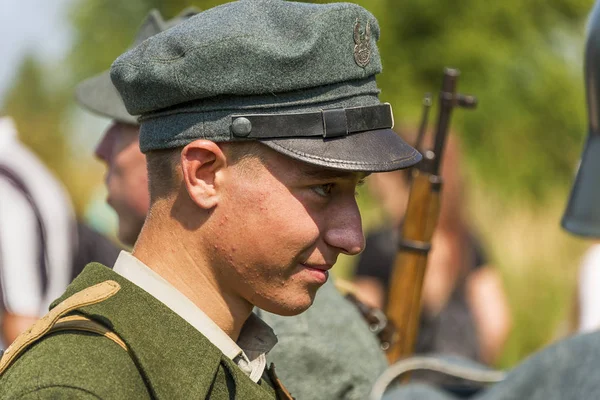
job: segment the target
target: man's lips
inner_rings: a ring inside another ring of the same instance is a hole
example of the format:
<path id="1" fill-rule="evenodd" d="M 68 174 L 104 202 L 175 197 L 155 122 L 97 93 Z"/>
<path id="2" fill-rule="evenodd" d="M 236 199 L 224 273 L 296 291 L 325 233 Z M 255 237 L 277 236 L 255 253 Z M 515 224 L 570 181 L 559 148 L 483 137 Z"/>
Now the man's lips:
<path id="1" fill-rule="evenodd" d="M 333 266 L 326 264 L 299 264 L 304 268 L 303 271 L 305 271 L 308 277 L 309 275 L 313 281 L 319 284 L 323 284 L 327 281 L 329 274 L 328 270 Z"/>
<path id="2" fill-rule="evenodd" d="M 304 267 L 317 270 L 326 271 L 330 270 L 333 266 L 333 264 L 314 264 L 302 263 L 301 265 Z"/>

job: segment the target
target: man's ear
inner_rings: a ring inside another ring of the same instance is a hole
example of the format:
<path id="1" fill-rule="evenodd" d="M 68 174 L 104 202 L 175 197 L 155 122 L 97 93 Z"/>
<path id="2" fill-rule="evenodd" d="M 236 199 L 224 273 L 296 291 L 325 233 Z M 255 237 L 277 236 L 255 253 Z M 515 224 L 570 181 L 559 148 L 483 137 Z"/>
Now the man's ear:
<path id="1" fill-rule="evenodd" d="M 181 153 L 181 160 L 183 179 L 185 185 L 188 193 L 193 202 L 200 207 L 207 210 L 215 207 L 218 203 L 220 195 L 216 177 L 227 165 L 226 157 L 220 147 L 215 143 L 211 141 L 201 139 L 190 143 L 184 147 Z"/>

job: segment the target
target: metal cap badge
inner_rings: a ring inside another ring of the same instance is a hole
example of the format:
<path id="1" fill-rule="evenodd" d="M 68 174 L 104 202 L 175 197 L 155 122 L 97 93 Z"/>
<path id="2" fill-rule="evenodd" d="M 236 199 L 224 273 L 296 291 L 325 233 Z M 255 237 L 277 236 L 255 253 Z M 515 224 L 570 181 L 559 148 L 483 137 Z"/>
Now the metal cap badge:
<path id="1" fill-rule="evenodd" d="M 355 44 L 354 49 L 354 58 L 357 65 L 363 68 L 369 64 L 370 60 L 371 53 L 370 48 L 370 38 L 371 34 L 369 22 L 367 22 L 364 32 L 360 32 L 361 27 L 358 18 L 355 23 L 354 30 L 354 40 Z"/>

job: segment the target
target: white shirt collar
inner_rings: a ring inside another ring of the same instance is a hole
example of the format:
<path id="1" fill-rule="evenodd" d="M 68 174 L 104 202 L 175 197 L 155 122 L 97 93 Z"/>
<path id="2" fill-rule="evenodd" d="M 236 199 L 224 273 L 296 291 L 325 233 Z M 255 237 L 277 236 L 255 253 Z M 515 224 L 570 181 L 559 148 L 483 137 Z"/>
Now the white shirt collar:
<path id="1" fill-rule="evenodd" d="M 158 274 L 131 254 L 125 251 L 121 251 L 113 269 L 117 273 L 143 289 L 161 302 L 185 320 L 202 334 L 240 367 L 254 382 L 258 382 L 264 371 L 266 364 L 266 354 L 277 343 L 277 339 L 271 328 L 256 315 L 252 313 L 242 328 L 237 343 L 232 340 L 223 330 L 189 299 Z"/>

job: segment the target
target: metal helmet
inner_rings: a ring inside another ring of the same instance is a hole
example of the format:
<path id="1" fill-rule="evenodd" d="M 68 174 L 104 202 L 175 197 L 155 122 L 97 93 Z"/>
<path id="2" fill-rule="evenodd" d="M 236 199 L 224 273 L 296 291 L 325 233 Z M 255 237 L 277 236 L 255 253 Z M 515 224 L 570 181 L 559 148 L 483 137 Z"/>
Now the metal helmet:
<path id="1" fill-rule="evenodd" d="M 561 222 L 562 228 L 574 234 L 589 237 L 600 238 L 600 128 L 599 124 L 600 112 L 600 0 L 597 0 L 589 18 L 585 51 L 585 81 L 588 115 L 589 131 L 574 185 L 571 192 L 567 208 Z"/>

